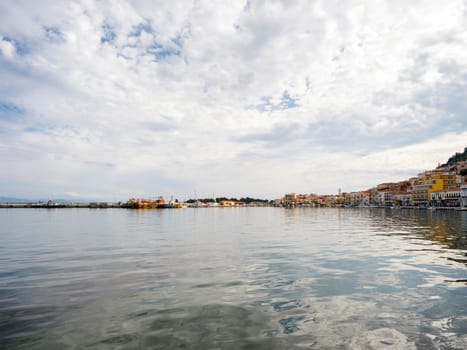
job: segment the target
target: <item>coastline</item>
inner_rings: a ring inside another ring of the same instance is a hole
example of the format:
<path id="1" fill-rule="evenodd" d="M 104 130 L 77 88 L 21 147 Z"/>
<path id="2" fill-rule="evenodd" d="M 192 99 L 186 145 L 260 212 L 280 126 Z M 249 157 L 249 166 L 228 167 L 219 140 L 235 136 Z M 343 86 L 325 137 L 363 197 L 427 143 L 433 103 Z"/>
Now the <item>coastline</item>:
<path id="1" fill-rule="evenodd" d="M 67 209 L 72 208 L 95 209 L 112 209 L 114 208 L 125 209 L 181 209 L 179 208 L 164 207 L 154 208 L 137 208 L 130 206 L 126 203 L 120 202 L 81 202 L 79 203 L 0 203 L 0 209 L 18 208 L 23 209 Z M 183 208 L 193 208 L 197 209 L 216 208 L 228 208 L 251 207 L 271 207 L 287 209 L 312 208 L 318 209 L 323 208 L 348 209 L 354 210 L 359 209 L 379 209 L 402 210 L 428 210 L 432 211 L 441 210 L 467 211 L 466 207 L 455 206 L 447 207 L 432 207 L 410 206 L 400 206 L 396 207 L 392 206 L 321 206 L 301 205 L 295 206 L 273 205 L 255 205 L 243 204 L 245 205 L 233 206 L 208 206 L 204 207 L 194 206 L 180 207 Z"/>

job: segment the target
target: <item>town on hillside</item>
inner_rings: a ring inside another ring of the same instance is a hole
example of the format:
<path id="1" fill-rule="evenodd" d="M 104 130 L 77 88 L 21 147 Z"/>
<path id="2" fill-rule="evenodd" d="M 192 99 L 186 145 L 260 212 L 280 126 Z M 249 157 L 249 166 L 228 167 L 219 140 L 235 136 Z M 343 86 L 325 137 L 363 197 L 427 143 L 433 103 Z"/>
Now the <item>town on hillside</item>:
<path id="1" fill-rule="evenodd" d="M 151 198 L 131 198 L 125 202 L 94 202 L 44 201 L 0 201 L 0 208 L 116 208 L 147 209 L 186 208 L 241 207 L 245 206 L 254 207 L 272 206 L 289 208 L 300 207 L 380 207 L 403 208 L 452 209 L 467 210 L 467 146 L 462 153 L 457 153 L 448 159 L 446 163 L 439 165 L 436 169 L 424 171 L 416 176 L 402 181 L 382 183 L 364 191 L 343 192 L 339 189 L 337 194 L 327 195 L 287 193 L 281 198 L 271 200 L 248 197 L 234 198 L 219 197 L 190 199 L 184 202 L 172 198 L 167 202 L 163 197 Z"/>
<path id="2" fill-rule="evenodd" d="M 283 198 L 273 200 L 275 205 L 289 207 L 309 206 L 316 207 L 393 207 L 407 208 L 412 207 L 434 209 L 451 209 L 456 208 L 467 211 L 467 146 L 462 153 L 455 153 L 445 164 L 439 165 L 436 169 L 424 171 L 416 176 L 399 182 L 381 183 L 372 188 L 361 191 L 349 192 L 341 192 L 340 189 L 336 195 L 299 194 L 293 193 L 286 194 Z"/>

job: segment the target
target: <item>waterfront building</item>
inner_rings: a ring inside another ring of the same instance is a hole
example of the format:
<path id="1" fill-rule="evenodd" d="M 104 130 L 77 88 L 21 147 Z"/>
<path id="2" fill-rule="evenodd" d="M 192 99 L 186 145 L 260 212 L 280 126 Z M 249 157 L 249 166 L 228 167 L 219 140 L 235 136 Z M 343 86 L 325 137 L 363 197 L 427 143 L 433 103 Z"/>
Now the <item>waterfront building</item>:
<path id="1" fill-rule="evenodd" d="M 409 192 L 397 192 L 399 193 L 395 193 L 393 197 L 393 205 L 404 206 L 402 207 L 408 206 L 411 204 L 412 198 L 412 194 Z"/>
<path id="2" fill-rule="evenodd" d="M 341 192 L 338 196 L 332 197 L 334 198 L 333 205 L 339 206 L 343 204 L 344 202 L 344 194 Z"/>
<path id="3" fill-rule="evenodd" d="M 244 202 L 232 200 L 221 200 L 219 204 L 220 204 L 221 207 L 233 207 L 244 206 L 245 204 Z"/>
<path id="4" fill-rule="evenodd" d="M 370 200 L 370 205 L 377 205 L 378 203 L 378 194 L 377 187 L 374 187 L 369 190 L 370 191 L 370 195 L 369 202 Z"/>
<path id="5" fill-rule="evenodd" d="M 294 206 L 297 204 L 298 200 L 298 195 L 295 193 L 288 193 L 287 195 L 286 193 L 284 197 L 285 201 L 285 205 L 290 206 Z"/>
<path id="6" fill-rule="evenodd" d="M 424 206 L 428 205 L 431 199 L 431 193 L 437 191 L 442 191 L 453 190 L 456 186 L 456 175 L 445 171 L 439 170 L 432 170 L 430 171 L 426 171 L 423 173 L 419 174 L 417 180 L 414 182 L 412 194 L 412 201 L 413 205 L 420 206 Z"/>
<path id="7" fill-rule="evenodd" d="M 321 199 L 318 195 L 314 194 L 303 194 L 289 193 L 284 195 L 283 202 L 284 205 L 290 207 L 301 206 L 312 207 L 321 206 Z"/>
<path id="8" fill-rule="evenodd" d="M 371 190 L 367 190 L 363 191 L 358 191 L 346 193 L 343 194 L 343 203 L 348 206 L 369 206 L 370 204 L 370 200 Z"/>
<path id="9" fill-rule="evenodd" d="M 343 203 L 343 199 L 342 201 L 340 201 L 343 197 L 340 195 L 322 195 L 317 197 L 317 206 L 322 207 L 329 207 L 339 205 Z"/>
<path id="10" fill-rule="evenodd" d="M 344 200 L 344 204 L 350 206 L 357 206 L 360 204 L 361 198 L 362 197 L 361 192 L 348 192 L 350 193 L 345 193 Z"/>
<path id="11" fill-rule="evenodd" d="M 456 183 L 459 185 L 465 182 L 464 180 L 464 176 L 462 175 L 458 175 L 460 174 L 456 175 Z"/>
<path id="12" fill-rule="evenodd" d="M 406 180 L 394 183 L 384 183 L 377 185 L 375 193 L 373 190 L 373 199 L 372 204 L 384 206 L 398 205 L 402 205 L 406 206 L 410 204 L 410 202 L 407 202 L 407 198 L 411 197 L 412 184 L 411 179 Z"/>
<path id="13" fill-rule="evenodd" d="M 412 205 L 418 206 L 421 205 L 427 205 L 429 200 L 429 193 L 430 185 L 426 184 L 424 181 L 420 180 L 416 182 L 415 183 L 412 192 Z"/>
<path id="14" fill-rule="evenodd" d="M 284 203 L 284 198 L 277 198 L 273 200 L 273 206 L 282 206 Z"/>
<path id="15" fill-rule="evenodd" d="M 465 183 L 460 186 L 461 190 L 461 207 L 463 208 L 467 208 L 467 183 Z"/>
<path id="16" fill-rule="evenodd" d="M 386 190 L 384 191 L 379 191 L 378 194 L 378 205 L 383 206 L 391 206 L 393 205 L 393 201 L 394 193 L 393 191 Z"/>
<path id="17" fill-rule="evenodd" d="M 315 206 L 317 199 L 318 198 L 316 194 L 299 194 L 296 199 L 297 205 L 304 206 Z"/>
<path id="18" fill-rule="evenodd" d="M 370 204 L 371 189 L 369 189 L 361 192 L 362 194 L 361 201 L 359 205 L 362 206 L 369 206 Z"/>
<path id="19" fill-rule="evenodd" d="M 432 191 L 430 195 L 430 205 L 438 207 L 456 207 L 460 206 L 461 200 L 461 189 L 460 187 L 454 188 L 450 190 L 442 191 Z"/>

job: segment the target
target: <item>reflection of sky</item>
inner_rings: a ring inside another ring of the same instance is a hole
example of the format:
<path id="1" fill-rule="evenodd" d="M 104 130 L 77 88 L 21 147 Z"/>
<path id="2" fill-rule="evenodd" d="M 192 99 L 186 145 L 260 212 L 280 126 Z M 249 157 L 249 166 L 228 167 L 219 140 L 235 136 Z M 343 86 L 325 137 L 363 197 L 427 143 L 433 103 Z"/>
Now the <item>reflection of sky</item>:
<path id="1" fill-rule="evenodd" d="M 254 208 L 196 209 L 160 211 L 73 210 L 67 211 L 1 211 L 2 259 L 9 262 L 0 269 L 0 282 L 16 292 L 16 301 L 12 301 L 11 294 L 0 295 L 0 310 L 14 302 L 26 309 L 23 314 L 43 312 L 32 304 L 46 305 L 57 336 L 72 327 L 78 343 L 90 334 L 99 339 L 92 329 L 74 320 L 85 320 L 107 334 L 112 319 L 117 332 L 129 333 L 128 341 L 144 336 L 145 331 L 169 335 L 169 329 L 180 329 L 180 333 L 173 336 L 183 339 L 198 330 L 214 342 L 215 332 L 209 331 L 214 321 L 226 337 L 242 337 L 233 326 L 244 316 L 252 326 L 247 336 L 269 342 L 272 349 L 286 339 L 291 344 L 312 345 L 317 348 L 346 346 L 351 347 L 376 346 L 380 340 L 403 349 L 426 344 L 435 348 L 440 344 L 466 344 L 466 288 L 463 282 L 446 282 L 466 279 L 465 264 L 457 260 L 463 257 L 464 212 L 432 213 L 416 211 Z M 14 314 L 16 325 L 21 324 L 21 314 Z M 18 220 L 28 213 L 30 220 Z"/>

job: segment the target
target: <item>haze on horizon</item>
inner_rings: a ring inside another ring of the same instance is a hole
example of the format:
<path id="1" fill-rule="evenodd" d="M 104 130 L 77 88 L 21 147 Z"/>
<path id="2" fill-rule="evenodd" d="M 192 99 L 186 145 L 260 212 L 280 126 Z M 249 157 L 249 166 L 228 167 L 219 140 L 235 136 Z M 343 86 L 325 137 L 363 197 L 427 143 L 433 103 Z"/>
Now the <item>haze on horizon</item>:
<path id="1" fill-rule="evenodd" d="M 2 1 L 0 7 L 0 195 L 22 197 L 64 196 L 90 198 L 125 199 L 131 196 L 171 196 L 185 199 L 195 195 L 277 197 L 289 191 L 304 193 L 332 193 L 369 188 L 381 182 L 401 180 L 433 167 L 467 145 L 467 5 L 463 0 L 440 1 L 238 1 L 228 5 L 222 1 L 76 1 Z"/>

